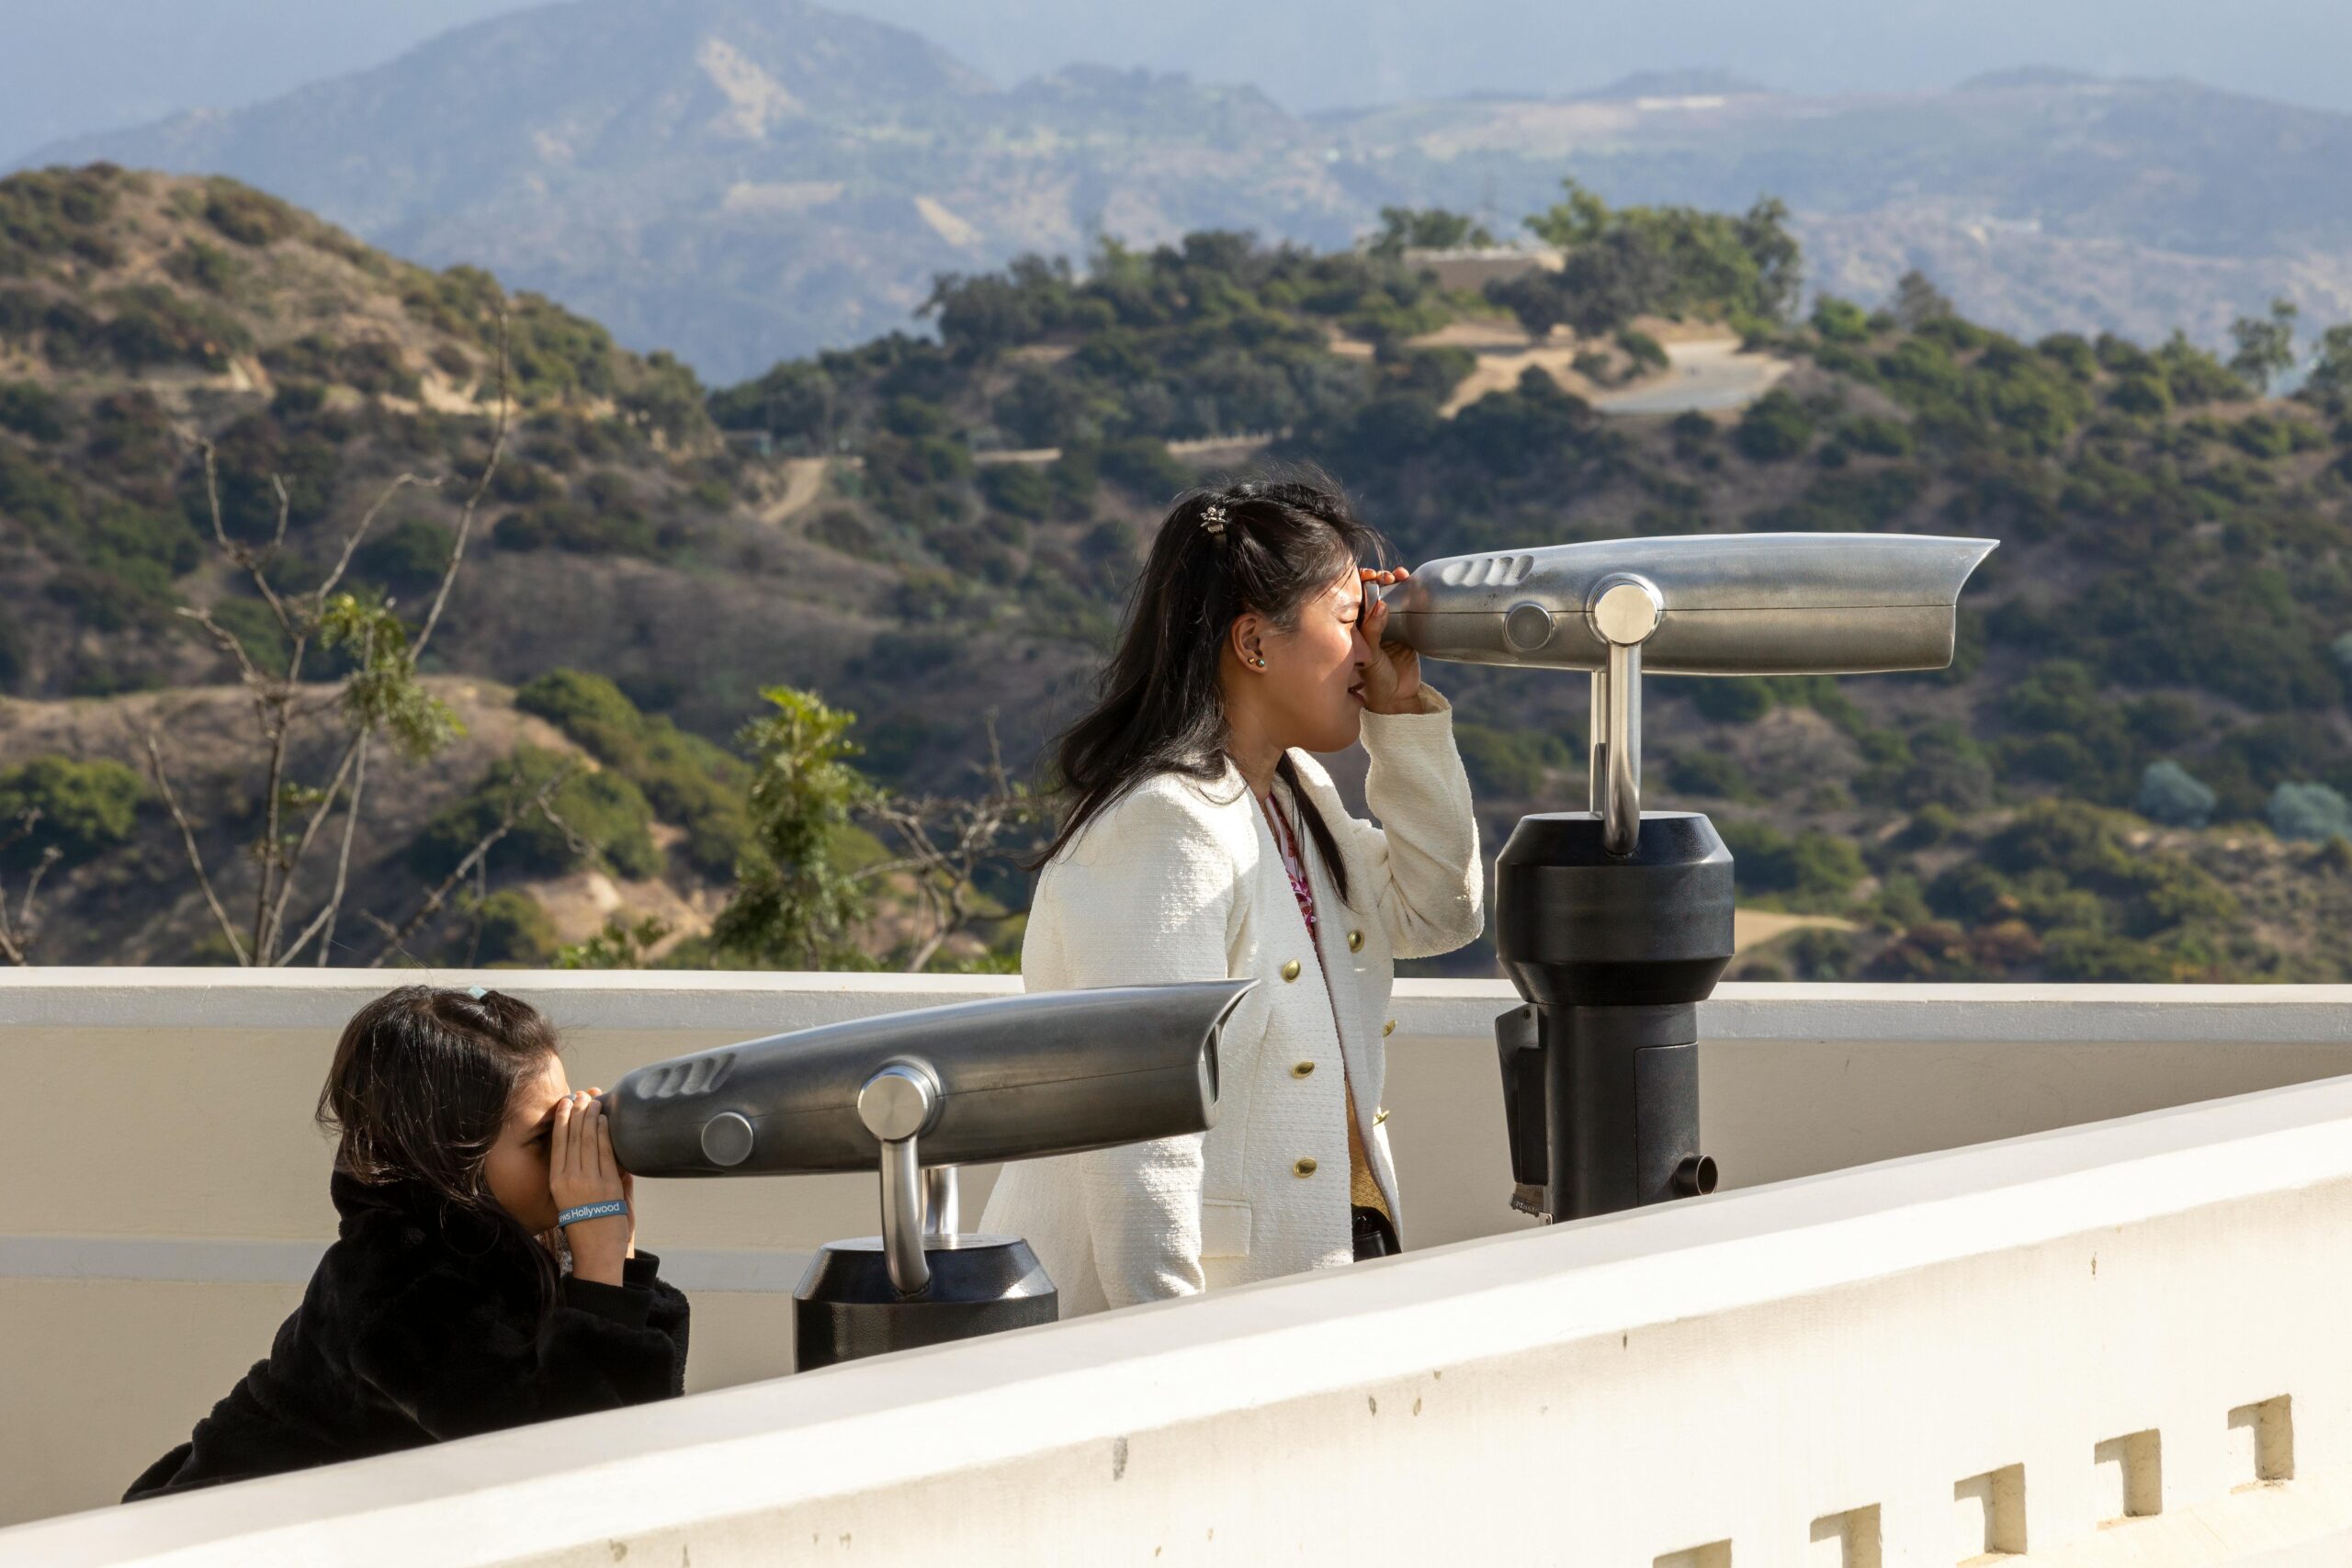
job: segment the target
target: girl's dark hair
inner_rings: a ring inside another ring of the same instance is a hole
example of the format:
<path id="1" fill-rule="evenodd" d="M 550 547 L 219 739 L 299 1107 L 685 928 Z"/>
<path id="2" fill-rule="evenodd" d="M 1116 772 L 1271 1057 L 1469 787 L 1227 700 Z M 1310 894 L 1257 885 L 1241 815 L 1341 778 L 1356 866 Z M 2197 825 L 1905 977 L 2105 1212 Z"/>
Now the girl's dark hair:
<path id="1" fill-rule="evenodd" d="M 1341 571 L 1360 563 L 1385 565 L 1390 553 L 1384 536 L 1356 518 L 1338 487 L 1311 468 L 1308 479 L 1256 479 L 1183 492 L 1161 525 L 1128 602 L 1119 644 L 1099 682 L 1095 705 L 1061 735 L 1056 746 L 1054 785 L 1066 800 L 1059 831 L 1030 869 L 1050 862 L 1091 820 L 1148 775 L 1171 771 L 1203 782 L 1218 778 L 1227 765 L 1219 658 L 1234 619 L 1254 610 L 1285 631 L 1295 626 L 1301 609 Z M 1328 825 L 1301 787 L 1294 763 L 1285 753 L 1276 772 L 1291 786 L 1317 850 L 1331 872 L 1342 901 L 1350 899 L 1345 866 Z M 1223 527 L 1215 529 L 1212 505 L 1222 513 Z"/>
<path id="2" fill-rule="evenodd" d="M 553 1301 L 555 1264 L 493 1198 L 485 1180 L 486 1156 L 496 1142 L 519 1088 L 540 1072 L 560 1049 L 559 1035 L 550 1021 L 526 1002 L 492 989 L 478 998 L 464 990 L 413 985 L 392 990 L 358 1010 L 344 1029 L 315 1111 L 320 1125 L 339 1135 L 336 1169 L 368 1185 L 413 1182 L 441 1200 L 445 1232 L 458 1229 L 490 1238 L 492 1247 L 522 1241 L 541 1269 L 546 1301 Z"/>

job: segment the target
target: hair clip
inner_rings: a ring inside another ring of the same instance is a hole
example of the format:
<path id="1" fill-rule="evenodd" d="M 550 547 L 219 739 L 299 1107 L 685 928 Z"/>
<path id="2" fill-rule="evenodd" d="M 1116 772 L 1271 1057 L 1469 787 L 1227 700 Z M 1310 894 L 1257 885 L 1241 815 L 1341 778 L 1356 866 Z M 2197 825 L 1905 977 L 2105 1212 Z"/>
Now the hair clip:
<path id="1" fill-rule="evenodd" d="M 485 988 L 478 984 L 466 988 L 469 997 L 478 1000 L 485 997 Z"/>
<path id="2" fill-rule="evenodd" d="M 1227 525 L 1227 516 L 1222 502 L 1211 502 L 1203 510 L 1200 520 L 1201 525 L 1213 536 L 1222 537 Z"/>

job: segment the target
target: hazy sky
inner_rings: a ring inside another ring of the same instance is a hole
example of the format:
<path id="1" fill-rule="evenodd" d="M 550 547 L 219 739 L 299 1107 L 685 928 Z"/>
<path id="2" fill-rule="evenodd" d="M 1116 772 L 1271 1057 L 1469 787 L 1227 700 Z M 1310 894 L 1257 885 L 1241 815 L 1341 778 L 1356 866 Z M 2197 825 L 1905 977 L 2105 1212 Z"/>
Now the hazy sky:
<path id="1" fill-rule="evenodd" d="M 1718 65 L 1793 91 L 1941 86 L 1984 71 L 2030 63 L 2061 64 L 2108 74 L 2176 75 L 2318 107 L 2352 110 L 2352 5 L 2343 0 L 1164 0 L 1149 6 L 1087 0 L 840 0 L 838 6 L 922 30 L 1002 84 L 1072 60 L 1183 71 L 1204 80 L 1250 80 L 1296 109 L 1481 90 L 1558 93 L 1593 87 L 1636 70 Z M 237 106 L 384 60 L 445 28 L 536 0 L 0 0 L 0 162 L 62 135 L 136 123 L 186 107 Z"/>

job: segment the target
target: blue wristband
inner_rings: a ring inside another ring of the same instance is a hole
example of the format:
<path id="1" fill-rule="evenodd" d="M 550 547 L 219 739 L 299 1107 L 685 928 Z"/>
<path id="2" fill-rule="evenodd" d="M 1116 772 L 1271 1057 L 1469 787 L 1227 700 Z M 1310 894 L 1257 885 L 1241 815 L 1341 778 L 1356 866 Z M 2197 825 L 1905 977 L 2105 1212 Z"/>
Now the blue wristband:
<path id="1" fill-rule="evenodd" d="M 576 1206 L 561 1211 L 558 1216 L 559 1227 L 567 1227 L 574 1223 L 616 1215 L 626 1215 L 628 1212 L 628 1204 L 623 1200 L 608 1200 Z"/>

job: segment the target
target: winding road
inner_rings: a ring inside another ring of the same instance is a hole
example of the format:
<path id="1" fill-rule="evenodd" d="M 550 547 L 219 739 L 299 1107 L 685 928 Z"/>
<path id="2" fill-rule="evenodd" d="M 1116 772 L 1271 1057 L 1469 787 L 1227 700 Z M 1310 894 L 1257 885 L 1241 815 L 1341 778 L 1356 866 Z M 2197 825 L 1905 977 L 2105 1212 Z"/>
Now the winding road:
<path id="1" fill-rule="evenodd" d="M 1758 399 L 1789 371 L 1789 363 L 1763 354 L 1743 354 L 1736 339 L 1724 338 L 1668 344 L 1668 369 L 1644 384 L 1592 397 L 1591 401 L 1601 413 L 1616 416 L 1656 416 L 1739 408 Z"/>

